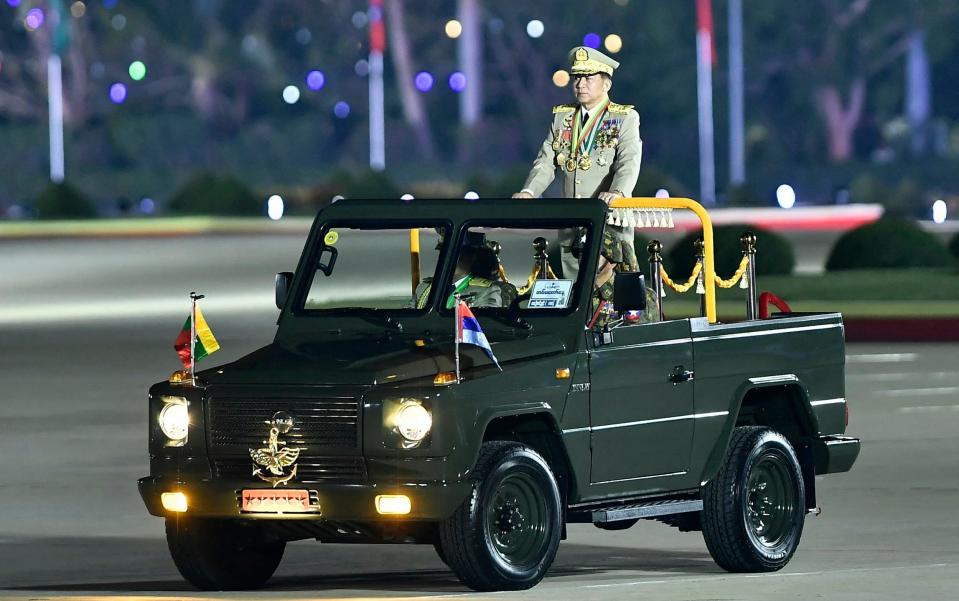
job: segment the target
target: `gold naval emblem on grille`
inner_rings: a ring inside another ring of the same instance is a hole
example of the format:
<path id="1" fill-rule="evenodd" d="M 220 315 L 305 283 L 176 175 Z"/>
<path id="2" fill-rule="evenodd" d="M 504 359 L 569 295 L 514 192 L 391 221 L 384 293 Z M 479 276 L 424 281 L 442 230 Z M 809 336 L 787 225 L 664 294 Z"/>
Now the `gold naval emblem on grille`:
<path id="1" fill-rule="evenodd" d="M 294 420 L 292 415 L 283 411 L 274 414 L 266 424 L 271 426 L 268 440 L 263 441 L 266 447 L 257 449 L 249 449 L 250 455 L 254 463 L 253 475 L 270 484 L 275 488 L 280 485 L 285 485 L 296 476 L 297 470 L 296 462 L 302 448 L 281 446 L 287 443 L 279 439 L 279 435 L 287 433 L 292 428 Z M 288 473 L 284 470 L 291 466 L 293 467 Z"/>

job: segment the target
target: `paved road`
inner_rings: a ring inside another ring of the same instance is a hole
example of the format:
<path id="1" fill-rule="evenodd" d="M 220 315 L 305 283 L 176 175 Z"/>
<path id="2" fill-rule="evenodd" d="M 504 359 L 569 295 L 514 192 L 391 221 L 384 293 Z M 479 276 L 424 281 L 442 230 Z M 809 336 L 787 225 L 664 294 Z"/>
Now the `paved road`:
<path id="1" fill-rule="evenodd" d="M 147 473 L 145 390 L 179 365 L 170 345 L 188 310 L 185 292 L 197 288 L 211 296 L 204 309 L 225 349 L 208 361 L 228 361 L 270 341 L 273 330 L 272 273 L 292 267 L 303 241 L 283 236 L 254 239 L 223 237 L 121 241 L 98 240 L 0 244 L 0 395 L 0 598 L 122 597 L 181 598 L 196 596 L 179 578 L 166 552 L 161 520 L 147 515 L 135 490 L 135 479 Z M 854 345 L 849 348 L 847 391 L 852 419 L 849 431 L 864 437 L 863 454 L 852 472 L 820 479 L 821 517 L 809 519 L 800 550 L 785 571 L 770 575 L 732 575 L 721 572 L 711 561 L 699 534 L 681 534 L 657 522 L 643 523 L 623 532 L 604 532 L 587 525 L 573 525 L 549 576 L 531 592 L 496 595 L 508 599 L 614 599 L 646 597 L 661 599 L 953 599 L 959 583 L 959 524 L 954 517 L 959 498 L 959 373 L 959 349 L 954 345 Z M 471 596 L 426 546 L 340 546 L 298 543 L 291 545 L 269 591 L 217 598 L 402 598 Z"/>

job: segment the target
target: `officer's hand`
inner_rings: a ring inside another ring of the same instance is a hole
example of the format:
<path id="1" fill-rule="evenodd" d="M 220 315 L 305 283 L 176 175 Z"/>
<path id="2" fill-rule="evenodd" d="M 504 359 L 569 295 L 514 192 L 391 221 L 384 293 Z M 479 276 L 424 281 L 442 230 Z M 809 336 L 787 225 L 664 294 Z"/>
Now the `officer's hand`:
<path id="1" fill-rule="evenodd" d="M 607 205 L 614 200 L 622 197 L 622 194 L 616 190 L 611 190 L 613 191 L 599 193 L 598 198 L 604 201 Z"/>
<path id="2" fill-rule="evenodd" d="M 532 199 L 533 195 L 529 192 L 525 191 L 522 191 L 512 194 L 512 198 L 528 199 Z"/>

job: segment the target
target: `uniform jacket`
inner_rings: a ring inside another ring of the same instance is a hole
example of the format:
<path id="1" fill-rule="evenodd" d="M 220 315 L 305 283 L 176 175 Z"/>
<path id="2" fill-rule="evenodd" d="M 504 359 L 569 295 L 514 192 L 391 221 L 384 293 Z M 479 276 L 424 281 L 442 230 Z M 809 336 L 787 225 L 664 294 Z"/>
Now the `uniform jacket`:
<path id="1" fill-rule="evenodd" d="M 577 169 L 571 172 L 566 169 L 565 160 L 570 157 L 574 119 L 580 118 L 577 104 L 566 104 L 553 107 L 553 120 L 548 134 L 537 156 L 524 186 L 535 197 L 541 196 L 553 180 L 558 170 L 563 186 L 563 198 L 595 197 L 601 192 L 617 190 L 627 197 L 631 196 L 639 174 L 642 151 L 642 142 L 639 135 L 639 114 L 629 105 L 622 105 L 610 102 L 602 121 L 595 126 L 599 128 L 591 154 L 591 167 L 587 170 Z"/>

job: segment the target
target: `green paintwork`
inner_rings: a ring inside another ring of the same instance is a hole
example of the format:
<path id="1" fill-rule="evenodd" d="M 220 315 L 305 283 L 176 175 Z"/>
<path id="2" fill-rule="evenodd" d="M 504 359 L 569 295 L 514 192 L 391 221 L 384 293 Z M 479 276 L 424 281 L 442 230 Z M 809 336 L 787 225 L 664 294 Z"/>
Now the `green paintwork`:
<path id="1" fill-rule="evenodd" d="M 158 383 L 150 390 L 151 476 L 140 481 L 140 491 L 150 512 L 160 516 L 159 492 L 182 489 L 189 493 L 192 515 L 240 516 L 236 498 L 238 489 L 267 486 L 249 476 L 219 477 L 211 460 L 213 444 L 206 425 L 217 398 L 254 398 L 267 412 L 286 410 L 289 399 L 349 398 L 359 405 L 355 448 L 334 448 L 324 454 L 362 461 L 364 472 L 357 480 L 288 485 L 317 491 L 325 520 L 376 521 L 373 496 L 401 491 L 413 498 L 411 519 L 433 521 L 447 518 L 471 491 L 470 475 L 487 431 L 540 443 L 552 435 L 557 450 L 547 458 L 568 489 L 567 502 L 571 505 L 696 490 L 717 472 L 734 425 L 772 419 L 799 450 L 808 448 L 817 474 L 850 469 L 860 446 L 857 439 L 831 445 L 822 441 L 844 433 L 844 342 L 841 316 L 834 313 L 799 315 L 761 321 L 710 325 L 702 317 L 615 328 L 612 343 L 599 345 L 585 328 L 590 307 L 587 289 L 577 291 L 578 306 L 564 314 L 527 314 L 525 328 L 502 316 L 477 314 L 503 368 L 500 373 L 478 347 L 462 346 L 463 383 L 434 387 L 433 376 L 453 369 L 452 317 L 436 294 L 428 311 L 403 313 L 401 333 L 389 330 L 381 316 L 303 314 L 295 310 L 311 279 L 325 223 L 374 222 L 396 228 L 438 219 L 447 223 L 455 241 L 471 225 L 556 227 L 559 220 L 581 220 L 592 224 L 585 265 L 596 266 L 606 206 L 596 200 L 460 200 L 414 201 L 354 200 L 338 202 L 319 213 L 303 252 L 273 343 L 237 361 L 199 374 L 198 387 Z M 406 450 L 388 422 L 401 398 L 417 398 L 432 412 L 433 429 L 422 445 Z M 188 398 L 191 426 L 186 446 L 166 449 L 155 420 L 165 393 Z M 449 247 L 440 259 L 439 286 L 446 287 L 454 264 Z M 257 516 L 264 519 L 316 519 L 316 515 Z M 230 451 L 238 461 L 247 450 L 240 445 Z M 569 379 L 555 378 L 561 367 L 572 371 Z M 583 282 L 592 281 L 592 267 Z"/>

